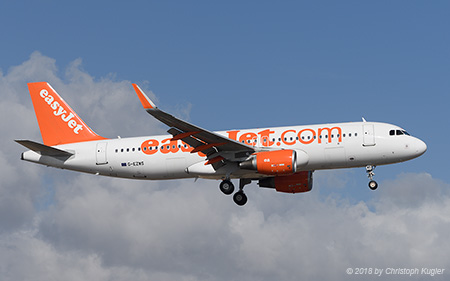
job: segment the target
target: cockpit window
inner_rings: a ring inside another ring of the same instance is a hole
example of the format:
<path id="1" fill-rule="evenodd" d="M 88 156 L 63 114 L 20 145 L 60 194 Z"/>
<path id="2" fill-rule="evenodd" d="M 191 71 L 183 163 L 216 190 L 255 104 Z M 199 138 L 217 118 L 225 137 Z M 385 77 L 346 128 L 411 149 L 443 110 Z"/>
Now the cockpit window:
<path id="1" fill-rule="evenodd" d="M 404 130 L 390 130 L 389 133 L 390 136 L 398 135 L 396 136 L 403 135 L 407 135 L 409 136 L 410 134 Z"/>

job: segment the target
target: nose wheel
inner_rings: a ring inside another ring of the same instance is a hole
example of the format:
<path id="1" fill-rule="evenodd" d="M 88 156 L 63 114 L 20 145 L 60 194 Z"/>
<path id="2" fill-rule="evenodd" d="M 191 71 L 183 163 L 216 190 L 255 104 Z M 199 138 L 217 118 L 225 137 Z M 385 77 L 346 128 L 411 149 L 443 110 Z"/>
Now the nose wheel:
<path id="1" fill-rule="evenodd" d="M 378 188 L 378 184 L 373 178 L 375 174 L 374 172 L 373 172 L 376 166 L 371 165 L 367 165 L 366 167 L 366 171 L 370 180 L 368 185 L 371 190 L 376 190 Z"/>
<path id="2" fill-rule="evenodd" d="M 372 180 L 371 180 L 368 185 L 371 190 L 376 190 L 378 187 L 378 183 L 376 181 Z"/>

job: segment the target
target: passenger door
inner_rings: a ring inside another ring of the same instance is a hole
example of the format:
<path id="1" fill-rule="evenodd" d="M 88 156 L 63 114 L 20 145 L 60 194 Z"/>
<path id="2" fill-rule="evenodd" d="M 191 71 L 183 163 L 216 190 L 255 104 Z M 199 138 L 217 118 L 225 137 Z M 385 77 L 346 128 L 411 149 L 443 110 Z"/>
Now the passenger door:
<path id="1" fill-rule="evenodd" d="M 375 141 L 374 125 L 372 124 L 363 124 L 363 146 L 373 146 L 376 144 Z"/>
<path id="2" fill-rule="evenodd" d="M 99 165 L 107 164 L 108 163 L 107 158 L 107 149 L 106 151 L 107 146 L 107 142 L 98 142 L 96 148 L 96 164 Z"/>

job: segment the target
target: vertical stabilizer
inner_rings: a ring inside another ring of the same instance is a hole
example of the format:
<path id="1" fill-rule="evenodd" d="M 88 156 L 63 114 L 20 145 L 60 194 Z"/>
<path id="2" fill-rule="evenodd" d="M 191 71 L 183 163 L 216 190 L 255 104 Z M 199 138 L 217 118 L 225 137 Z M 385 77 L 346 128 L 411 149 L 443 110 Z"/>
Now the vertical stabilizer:
<path id="1" fill-rule="evenodd" d="M 44 144 L 50 146 L 62 144 L 106 139 L 98 135 L 87 126 L 84 122 L 70 107 L 47 82 L 36 82 L 34 83 L 28 83 L 28 86 L 38 122 Z"/>

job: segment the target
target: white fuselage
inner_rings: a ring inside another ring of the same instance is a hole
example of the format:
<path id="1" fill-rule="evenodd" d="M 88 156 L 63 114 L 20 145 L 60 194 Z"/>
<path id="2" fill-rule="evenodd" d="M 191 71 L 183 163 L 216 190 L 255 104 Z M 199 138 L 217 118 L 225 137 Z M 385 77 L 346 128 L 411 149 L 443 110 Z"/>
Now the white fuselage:
<path id="1" fill-rule="evenodd" d="M 344 123 L 252 129 L 223 131 L 216 133 L 241 142 L 255 146 L 256 150 L 272 150 L 289 149 L 297 151 L 299 155 L 298 171 L 302 170 L 309 171 L 314 170 L 359 167 L 370 165 L 382 165 L 406 161 L 422 155 L 426 150 L 426 144 L 419 139 L 408 135 L 403 129 L 391 124 L 371 122 L 353 122 Z M 206 165 L 205 156 L 200 153 L 191 153 L 192 148 L 187 145 L 180 140 L 173 141 L 171 135 L 112 139 L 74 143 L 56 146 L 56 148 L 70 152 L 75 154 L 68 158 L 60 157 L 43 156 L 33 151 L 27 151 L 22 154 L 23 159 L 29 161 L 60 168 L 108 176 L 151 180 L 199 177 L 220 179 L 226 176 L 255 179 L 267 176 L 259 174 L 255 171 L 240 169 L 238 165 L 228 165 L 215 171 L 211 165 Z"/>

